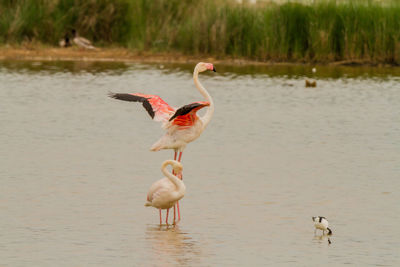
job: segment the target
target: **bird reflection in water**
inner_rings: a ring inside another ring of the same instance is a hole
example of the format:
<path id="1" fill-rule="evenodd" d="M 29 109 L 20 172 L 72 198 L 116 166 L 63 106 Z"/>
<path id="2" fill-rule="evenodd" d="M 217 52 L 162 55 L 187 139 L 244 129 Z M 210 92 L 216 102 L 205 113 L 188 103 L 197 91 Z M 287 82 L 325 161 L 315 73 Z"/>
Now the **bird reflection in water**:
<path id="1" fill-rule="evenodd" d="M 146 241 L 148 242 L 151 249 L 154 262 L 158 262 L 157 266 L 176 266 L 177 263 L 180 266 L 191 266 L 194 264 L 199 263 L 200 259 L 201 253 L 197 244 L 187 232 L 182 231 L 178 225 L 174 226 L 160 226 L 148 225 L 146 233 Z"/>

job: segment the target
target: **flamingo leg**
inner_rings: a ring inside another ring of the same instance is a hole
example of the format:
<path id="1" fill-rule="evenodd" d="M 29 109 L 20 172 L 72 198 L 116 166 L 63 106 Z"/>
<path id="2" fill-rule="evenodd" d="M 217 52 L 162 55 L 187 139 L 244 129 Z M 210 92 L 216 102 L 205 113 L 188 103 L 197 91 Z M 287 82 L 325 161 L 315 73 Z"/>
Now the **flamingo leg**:
<path id="1" fill-rule="evenodd" d="M 176 202 L 176 203 L 178 215 L 178 223 L 181 219 L 180 212 L 179 204 L 179 201 Z M 182 152 L 179 152 L 179 155 L 178 162 L 180 162 L 182 157 Z M 183 176 L 182 173 L 180 178 L 182 181 L 183 177 Z M 176 156 L 176 151 L 175 154 Z"/>
<path id="2" fill-rule="evenodd" d="M 181 220 L 180 211 L 179 205 L 179 201 L 176 202 L 176 203 L 178 214 L 178 222 Z"/>
<path id="3" fill-rule="evenodd" d="M 174 204 L 174 221 L 175 223 L 176 213 L 176 208 Z M 177 156 L 177 151 L 175 151 L 174 154 L 174 160 L 176 160 Z M 173 171 L 172 169 L 172 174 L 175 175 L 174 169 Z"/>
<path id="4" fill-rule="evenodd" d="M 174 204 L 174 212 L 173 223 L 175 226 L 176 222 L 176 208 Z"/>
<path id="5" fill-rule="evenodd" d="M 160 225 L 162 224 L 162 216 L 161 209 L 159 209 Z"/>
<path id="6" fill-rule="evenodd" d="M 168 226 L 168 219 L 169 209 L 167 209 L 166 219 L 166 223 Z"/>

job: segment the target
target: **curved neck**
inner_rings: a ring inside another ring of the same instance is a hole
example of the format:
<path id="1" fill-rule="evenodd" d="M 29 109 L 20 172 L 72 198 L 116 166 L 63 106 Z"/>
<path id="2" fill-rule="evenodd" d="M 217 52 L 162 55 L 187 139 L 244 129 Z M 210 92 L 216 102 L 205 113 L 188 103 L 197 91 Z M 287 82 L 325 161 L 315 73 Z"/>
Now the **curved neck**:
<path id="1" fill-rule="evenodd" d="M 196 86 L 198 90 L 203 96 L 210 104 L 205 115 L 201 118 L 204 124 L 203 128 L 204 127 L 206 127 L 210 121 L 212 116 L 214 112 L 214 105 L 213 101 L 211 97 L 207 91 L 198 80 L 198 75 L 199 73 L 197 65 L 196 68 L 194 70 L 193 77 L 195 85 Z"/>
<path id="2" fill-rule="evenodd" d="M 176 187 L 178 192 L 184 192 L 185 188 L 183 182 L 178 178 L 167 170 L 166 168 L 168 165 L 172 165 L 172 161 L 168 160 L 169 161 L 164 162 L 161 169 L 163 173 Z"/>

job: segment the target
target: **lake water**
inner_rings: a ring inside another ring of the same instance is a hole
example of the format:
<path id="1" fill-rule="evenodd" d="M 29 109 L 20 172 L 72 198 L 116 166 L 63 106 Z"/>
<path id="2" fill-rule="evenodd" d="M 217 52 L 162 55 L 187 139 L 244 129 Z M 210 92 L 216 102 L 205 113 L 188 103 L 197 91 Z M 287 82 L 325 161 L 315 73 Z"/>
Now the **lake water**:
<path id="1" fill-rule="evenodd" d="M 183 155 L 184 176 L 187 192 L 181 203 L 183 220 L 175 227 L 158 226 L 158 210 L 144 207 L 147 190 L 153 182 L 162 177 L 160 170 L 161 162 L 174 156 L 172 151 L 149 152 L 149 148 L 163 134 L 159 124 L 152 121 L 141 105 L 107 98 L 107 92 L 139 92 L 158 95 L 175 107 L 204 99 L 194 87 L 192 79 L 193 64 L 162 64 L 0 61 L 0 266 L 337 266 L 345 264 L 352 266 L 400 266 L 400 70 L 395 68 L 316 67 L 317 88 L 305 88 L 304 79 L 312 76 L 310 66 L 215 66 L 218 72 L 200 74 L 200 80 L 213 97 L 216 108 L 212 121 L 199 139 L 188 145 Z M 315 237 L 311 217 L 319 215 L 328 218 L 333 234 L 330 238 L 332 245 L 319 231 Z"/>

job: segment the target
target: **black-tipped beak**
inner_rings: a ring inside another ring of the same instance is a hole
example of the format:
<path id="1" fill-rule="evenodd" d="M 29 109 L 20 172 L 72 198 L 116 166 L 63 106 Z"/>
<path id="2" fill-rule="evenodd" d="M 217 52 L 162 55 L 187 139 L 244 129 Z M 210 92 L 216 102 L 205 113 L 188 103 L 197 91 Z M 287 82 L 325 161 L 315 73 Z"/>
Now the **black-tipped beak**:
<path id="1" fill-rule="evenodd" d="M 213 66 L 213 71 L 216 72 L 215 66 L 214 68 Z"/>

